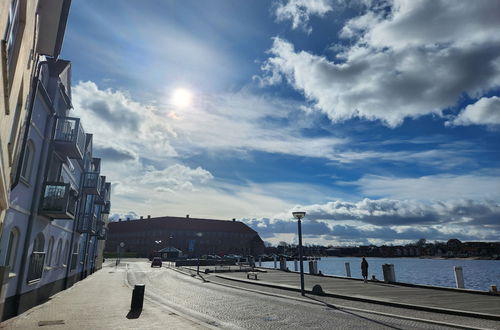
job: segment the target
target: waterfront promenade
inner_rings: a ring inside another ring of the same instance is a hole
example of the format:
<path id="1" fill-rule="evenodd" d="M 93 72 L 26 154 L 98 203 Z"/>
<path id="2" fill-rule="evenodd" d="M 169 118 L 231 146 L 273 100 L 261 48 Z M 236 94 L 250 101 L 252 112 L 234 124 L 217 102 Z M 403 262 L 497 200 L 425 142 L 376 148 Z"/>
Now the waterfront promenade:
<path id="1" fill-rule="evenodd" d="M 130 312 L 132 289 L 127 285 L 126 276 L 126 264 L 122 263 L 116 269 L 113 262 L 108 262 L 102 269 L 92 274 L 85 279 L 51 297 L 48 301 L 29 310 L 22 314 L 1 323 L 0 329 L 69 329 L 73 330 L 96 329 L 207 329 L 206 326 L 194 320 L 187 319 L 173 311 L 145 299 L 143 310 L 139 313 Z"/>
<path id="2" fill-rule="evenodd" d="M 349 278 L 310 275 L 305 274 L 305 289 L 310 292 L 315 284 L 319 284 L 327 295 L 347 299 L 376 303 L 393 306 L 423 310 L 435 310 L 457 315 L 479 316 L 492 319 L 500 320 L 500 295 L 494 295 L 475 293 L 467 290 L 447 289 L 442 289 L 420 286 L 391 284 L 380 281 L 370 281 L 365 284 L 362 280 Z M 273 288 L 300 291 L 300 277 L 298 273 L 269 269 L 261 269 L 256 280 L 247 278 L 246 272 L 227 272 L 218 274 L 216 276 L 224 279 Z"/>

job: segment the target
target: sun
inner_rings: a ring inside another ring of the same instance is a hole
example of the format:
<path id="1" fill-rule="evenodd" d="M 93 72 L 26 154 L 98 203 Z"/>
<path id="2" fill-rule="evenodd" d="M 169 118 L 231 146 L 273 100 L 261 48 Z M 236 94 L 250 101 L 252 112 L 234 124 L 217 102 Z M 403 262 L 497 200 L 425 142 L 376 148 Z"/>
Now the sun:
<path id="1" fill-rule="evenodd" d="M 171 97 L 171 103 L 175 106 L 179 108 L 185 108 L 191 105 L 193 96 L 191 91 L 187 89 L 183 88 L 177 88 L 172 92 Z"/>

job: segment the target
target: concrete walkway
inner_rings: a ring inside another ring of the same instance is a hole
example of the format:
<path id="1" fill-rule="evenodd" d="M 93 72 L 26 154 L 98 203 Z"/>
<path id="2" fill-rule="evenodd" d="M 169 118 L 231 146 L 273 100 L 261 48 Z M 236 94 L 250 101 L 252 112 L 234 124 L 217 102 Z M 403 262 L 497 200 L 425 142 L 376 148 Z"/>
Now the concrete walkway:
<path id="1" fill-rule="evenodd" d="M 203 325 L 195 321 L 184 318 L 173 312 L 144 299 L 144 307 L 141 313 L 129 313 L 132 291 L 125 283 L 125 265 L 115 269 L 114 265 L 109 263 L 100 270 L 66 290 L 55 295 L 47 302 L 33 308 L 18 316 L 4 322 L 0 325 L 0 329 L 73 329 L 77 330 L 90 329 L 208 329 Z"/>
<path id="2" fill-rule="evenodd" d="M 404 286 L 393 284 L 387 284 L 383 282 L 371 282 L 365 283 L 361 280 L 322 276 L 305 275 L 305 289 L 311 291 L 314 285 L 319 284 L 326 293 L 349 299 L 386 304 L 403 307 L 410 307 L 432 308 L 439 309 L 460 315 L 459 313 L 482 314 L 487 318 L 500 319 L 500 295 L 490 295 L 466 292 L 465 290 L 444 290 L 420 287 Z M 246 273 L 239 272 L 219 274 L 217 276 L 222 278 L 235 280 L 249 283 L 286 289 L 300 290 L 300 277 L 298 273 L 288 272 L 270 269 L 265 269 L 266 272 L 259 273 L 257 280 L 247 278 Z"/>

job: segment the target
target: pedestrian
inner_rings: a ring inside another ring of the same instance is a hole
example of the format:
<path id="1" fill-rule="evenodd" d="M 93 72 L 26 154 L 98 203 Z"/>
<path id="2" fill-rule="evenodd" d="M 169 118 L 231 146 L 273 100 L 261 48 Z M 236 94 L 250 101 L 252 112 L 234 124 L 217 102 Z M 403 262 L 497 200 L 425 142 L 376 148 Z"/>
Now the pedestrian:
<path id="1" fill-rule="evenodd" d="M 362 275 L 365 283 L 367 283 L 368 271 L 368 263 L 365 258 L 365 257 L 362 258 L 361 267 Z"/>

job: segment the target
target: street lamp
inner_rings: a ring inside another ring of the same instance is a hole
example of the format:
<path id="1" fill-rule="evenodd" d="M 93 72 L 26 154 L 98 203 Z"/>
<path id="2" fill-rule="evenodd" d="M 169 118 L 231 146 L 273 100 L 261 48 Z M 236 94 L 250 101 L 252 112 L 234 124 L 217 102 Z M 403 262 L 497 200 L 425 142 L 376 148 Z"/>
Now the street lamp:
<path id="1" fill-rule="evenodd" d="M 293 216 L 297 219 L 298 219 L 298 227 L 299 247 L 298 246 L 299 254 L 300 271 L 301 289 L 301 295 L 303 296 L 305 295 L 304 288 L 304 275 L 303 266 L 302 245 L 302 240 L 301 223 L 301 219 L 305 217 L 306 213 L 307 212 L 292 212 Z"/>

